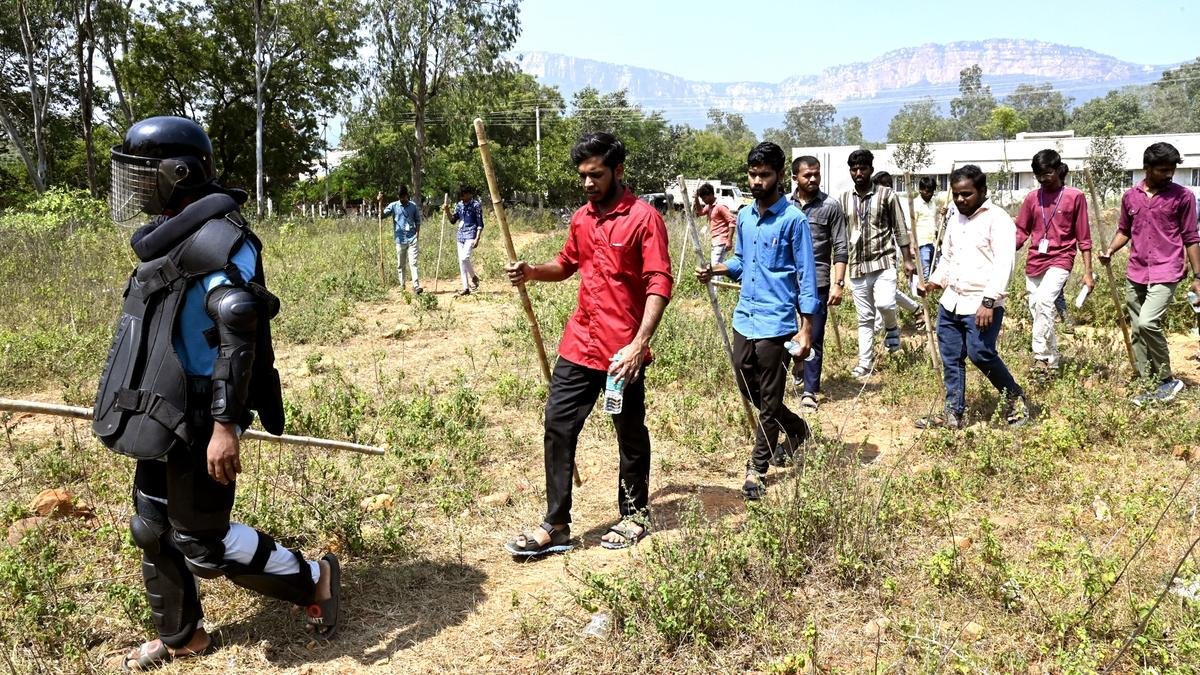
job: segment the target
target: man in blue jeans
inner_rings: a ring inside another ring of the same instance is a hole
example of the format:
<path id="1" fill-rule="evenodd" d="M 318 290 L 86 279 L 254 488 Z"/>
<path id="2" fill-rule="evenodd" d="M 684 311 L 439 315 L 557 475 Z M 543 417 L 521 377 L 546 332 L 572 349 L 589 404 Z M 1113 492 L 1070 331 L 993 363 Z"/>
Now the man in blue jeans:
<path id="1" fill-rule="evenodd" d="M 791 197 L 792 204 L 801 210 L 808 220 L 813 249 L 818 305 L 810 320 L 813 357 L 807 361 L 796 360 L 792 368 L 794 386 L 803 386 L 800 401 L 800 409 L 804 412 L 815 412 L 818 408 L 824 348 L 824 336 L 829 306 L 840 305 L 843 296 L 848 250 L 847 220 L 839 202 L 820 190 L 821 166 L 817 157 L 807 155 L 794 158 L 791 167 L 795 191 Z"/>
<path id="2" fill-rule="evenodd" d="M 1013 378 L 997 351 L 997 341 L 1003 319 L 1008 284 L 1015 256 L 1016 229 L 1012 217 L 987 199 L 986 175 L 976 165 L 964 165 L 950 175 L 951 192 L 957 211 L 946 228 L 941 256 L 928 281 L 920 286 L 921 295 L 935 288 L 945 289 L 939 304 L 937 334 L 943 366 L 946 400 L 943 413 L 916 420 L 917 428 L 942 427 L 961 429 L 966 408 L 966 359 L 970 360 L 1003 396 L 1003 416 L 1010 426 L 1019 426 L 1028 420 L 1029 412 L 1023 389 Z"/>

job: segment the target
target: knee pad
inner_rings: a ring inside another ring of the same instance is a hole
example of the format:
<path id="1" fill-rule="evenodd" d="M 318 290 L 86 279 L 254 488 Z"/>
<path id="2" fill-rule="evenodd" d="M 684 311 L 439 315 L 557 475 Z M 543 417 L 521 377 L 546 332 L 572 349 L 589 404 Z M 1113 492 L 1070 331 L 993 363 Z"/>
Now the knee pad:
<path id="1" fill-rule="evenodd" d="M 197 535 L 176 531 L 172 532 L 172 542 L 184 556 L 188 569 L 198 577 L 209 579 L 224 576 L 224 557 L 225 549 L 222 539 L 224 533 L 208 533 Z"/>
<path id="2" fill-rule="evenodd" d="M 130 532 L 134 544 L 147 553 L 153 555 L 160 554 L 162 547 L 161 538 L 165 531 L 162 526 L 151 521 L 139 514 L 135 514 L 130 521 Z"/>

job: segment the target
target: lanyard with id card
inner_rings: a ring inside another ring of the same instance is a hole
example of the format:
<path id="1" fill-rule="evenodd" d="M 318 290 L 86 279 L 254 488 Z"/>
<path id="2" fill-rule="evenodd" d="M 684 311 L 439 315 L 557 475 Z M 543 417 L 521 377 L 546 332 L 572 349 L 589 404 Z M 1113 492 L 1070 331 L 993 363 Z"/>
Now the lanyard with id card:
<path id="1" fill-rule="evenodd" d="M 1047 254 L 1049 249 L 1049 228 L 1058 210 L 1061 199 L 1065 189 L 1060 190 L 1053 204 L 1053 209 L 1047 218 L 1046 209 L 1042 204 L 1039 198 L 1039 209 L 1042 215 L 1043 227 L 1043 235 L 1038 245 L 1038 250 L 1039 254 Z"/>

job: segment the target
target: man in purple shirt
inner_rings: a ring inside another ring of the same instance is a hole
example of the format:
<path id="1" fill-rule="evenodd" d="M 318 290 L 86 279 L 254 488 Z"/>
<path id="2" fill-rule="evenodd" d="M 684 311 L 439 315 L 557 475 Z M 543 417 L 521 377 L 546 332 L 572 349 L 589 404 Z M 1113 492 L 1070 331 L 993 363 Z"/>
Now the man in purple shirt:
<path id="1" fill-rule="evenodd" d="M 1056 150 L 1046 149 L 1035 154 L 1030 165 L 1041 188 L 1027 195 L 1016 218 L 1016 246 L 1019 251 L 1025 243 L 1029 243 L 1026 271 L 1026 288 L 1032 318 L 1032 347 L 1036 372 L 1045 376 L 1057 372 L 1060 358 L 1054 325 L 1056 300 L 1061 295 L 1074 264 L 1076 249 L 1082 254 L 1083 268 L 1082 282 L 1090 291 L 1094 286 L 1091 255 L 1092 244 L 1085 197 L 1079 189 L 1063 185 L 1069 170 Z"/>
<path id="2" fill-rule="evenodd" d="M 1160 142 L 1150 145 L 1144 152 L 1143 165 L 1145 177 L 1141 183 L 1126 191 L 1122 199 L 1117 233 L 1106 251 L 1101 254 L 1101 262 L 1107 263 L 1113 254 L 1129 243 L 1127 306 L 1132 329 L 1132 339 L 1138 373 L 1143 378 L 1153 378 L 1157 387 L 1134 398 L 1135 405 L 1171 401 L 1185 386 L 1172 375 L 1167 340 L 1161 324 L 1176 287 L 1186 276 L 1185 257 L 1192 273 L 1191 290 L 1200 295 L 1200 232 L 1197 225 L 1197 204 L 1195 196 L 1187 189 L 1172 181 L 1176 167 L 1182 160 L 1179 151 L 1171 144 Z"/>

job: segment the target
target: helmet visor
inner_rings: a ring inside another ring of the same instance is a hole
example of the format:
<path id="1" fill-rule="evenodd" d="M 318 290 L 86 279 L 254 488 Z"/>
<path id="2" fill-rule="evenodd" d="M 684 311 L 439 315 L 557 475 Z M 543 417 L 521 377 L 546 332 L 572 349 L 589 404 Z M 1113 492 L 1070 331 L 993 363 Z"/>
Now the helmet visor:
<path id="1" fill-rule="evenodd" d="M 112 167 L 111 172 L 110 212 L 114 221 L 125 222 L 144 212 L 156 194 L 158 182 L 158 166 L 161 160 L 156 158 L 148 158 L 129 155 L 120 152 L 115 146 L 111 152 Z"/>

